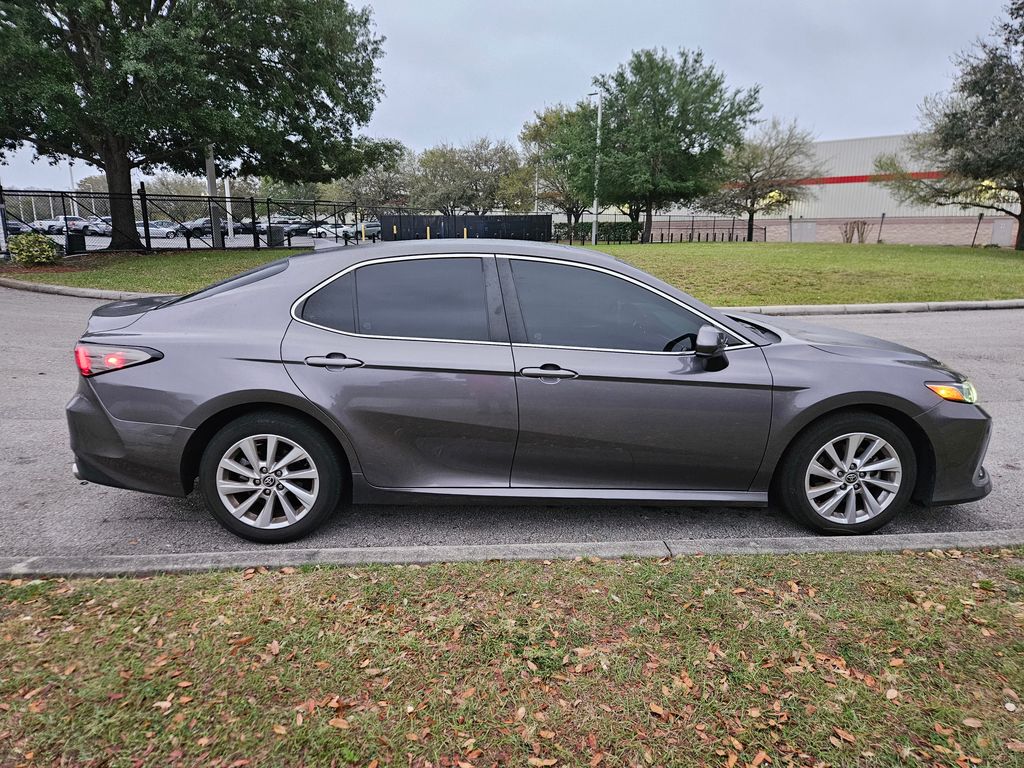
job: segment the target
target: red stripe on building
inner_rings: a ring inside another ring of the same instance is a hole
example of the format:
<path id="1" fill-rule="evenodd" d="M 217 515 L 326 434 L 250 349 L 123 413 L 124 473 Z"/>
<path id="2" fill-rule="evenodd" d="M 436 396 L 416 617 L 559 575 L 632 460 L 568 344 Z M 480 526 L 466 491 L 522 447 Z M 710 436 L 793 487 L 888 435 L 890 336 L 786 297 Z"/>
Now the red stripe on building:
<path id="1" fill-rule="evenodd" d="M 867 174 L 863 175 L 835 176 L 804 179 L 796 183 L 803 185 L 817 185 L 863 183 L 887 181 L 897 178 L 892 174 Z M 910 172 L 909 177 L 916 179 L 926 179 L 930 180 L 942 178 L 944 174 L 939 171 L 923 171 L 921 172 Z"/>

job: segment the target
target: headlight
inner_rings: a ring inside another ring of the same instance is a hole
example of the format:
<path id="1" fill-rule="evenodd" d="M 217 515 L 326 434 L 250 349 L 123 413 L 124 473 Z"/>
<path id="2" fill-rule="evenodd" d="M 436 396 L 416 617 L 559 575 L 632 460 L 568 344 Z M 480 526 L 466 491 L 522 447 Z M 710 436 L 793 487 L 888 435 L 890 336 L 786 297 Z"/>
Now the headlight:
<path id="1" fill-rule="evenodd" d="M 942 399 L 955 402 L 961 402 L 971 404 L 977 402 L 977 393 L 975 387 L 968 380 L 960 383 L 926 383 L 926 386 Z"/>

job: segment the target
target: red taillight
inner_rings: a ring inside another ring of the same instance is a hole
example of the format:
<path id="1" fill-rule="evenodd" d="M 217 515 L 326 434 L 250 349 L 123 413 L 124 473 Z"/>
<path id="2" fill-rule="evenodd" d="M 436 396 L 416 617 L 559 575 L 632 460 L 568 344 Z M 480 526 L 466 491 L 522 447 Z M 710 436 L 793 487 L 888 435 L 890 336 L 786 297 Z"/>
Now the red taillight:
<path id="1" fill-rule="evenodd" d="M 75 349 L 75 360 L 80 372 L 84 376 L 92 375 L 91 362 L 88 350 L 84 345 L 78 344 Z"/>
<path id="2" fill-rule="evenodd" d="M 85 343 L 79 343 L 75 349 L 75 361 L 82 375 L 88 377 L 141 364 L 163 358 L 162 353 L 148 348 L 123 347 Z"/>

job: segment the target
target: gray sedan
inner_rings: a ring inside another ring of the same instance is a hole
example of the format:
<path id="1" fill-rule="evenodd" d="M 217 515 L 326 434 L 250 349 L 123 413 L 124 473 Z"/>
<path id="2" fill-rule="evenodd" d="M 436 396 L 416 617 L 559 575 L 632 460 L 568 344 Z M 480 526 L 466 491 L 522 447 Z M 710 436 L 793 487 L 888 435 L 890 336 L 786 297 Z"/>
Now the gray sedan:
<path id="1" fill-rule="evenodd" d="M 871 337 L 753 315 L 721 312 L 646 274 L 599 252 L 504 240 L 435 240 L 385 244 L 369 252 L 340 248 L 282 259 L 189 295 L 119 301 L 96 309 L 75 351 L 80 387 L 67 407 L 76 475 L 85 481 L 180 497 L 197 487 L 214 517 L 239 536 L 262 542 L 288 542 L 312 531 L 343 503 L 478 500 L 551 502 L 567 500 L 766 506 L 772 499 L 815 531 L 858 534 L 881 528 L 911 502 L 943 506 L 978 499 L 990 492 L 991 480 L 982 465 L 991 425 L 968 380 L 925 354 Z"/>

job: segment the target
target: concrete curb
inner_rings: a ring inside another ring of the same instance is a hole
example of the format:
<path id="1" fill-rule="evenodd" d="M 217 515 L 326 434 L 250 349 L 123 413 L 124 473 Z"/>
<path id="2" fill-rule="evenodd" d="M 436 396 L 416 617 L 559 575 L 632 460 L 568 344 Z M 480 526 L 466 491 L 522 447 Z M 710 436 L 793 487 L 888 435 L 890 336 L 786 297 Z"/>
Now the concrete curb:
<path id="1" fill-rule="evenodd" d="M 987 531 L 827 537 L 811 536 L 753 540 L 744 538 L 521 544 L 465 546 L 433 546 L 357 548 L 293 549 L 279 547 L 229 552 L 136 555 L 0 557 L 0 577 L 94 577 L 128 575 L 137 576 L 161 573 L 182 573 L 264 566 L 274 568 L 287 566 L 391 564 L 566 559 L 585 557 L 613 558 L 630 557 L 658 558 L 700 554 L 733 555 L 855 552 L 859 553 L 1017 546 L 1024 544 L 1024 528 Z"/>
<path id="2" fill-rule="evenodd" d="M 777 305 L 734 307 L 718 307 L 722 311 L 753 313 L 777 316 L 800 315 L 869 314 L 980 310 L 1013 309 L 1024 308 L 1024 298 L 1002 300 L 887 303 L 867 304 L 793 305 Z M 0 287 L 57 295 L 96 299 L 117 300 L 155 296 L 159 294 L 91 289 L 30 282 L 7 278 L 0 278 Z"/>
<path id="3" fill-rule="evenodd" d="M 104 290 L 36 283 L 7 278 L 0 278 L 0 286 L 14 289 L 40 293 L 94 299 L 104 299 L 112 301 L 126 299 L 150 297 L 158 294 Z"/>
<path id="4" fill-rule="evenodd" d="M 1024 308 L 1024 299 L 1009 299 L 1007 300 L 920 302 L 863 304 L 797 305 L 774 305 L 755 307 L 717 307 L 722 312 L 743 312 L 777 316 L 800 315 L 871 314 L 883 314 L 950 311 L 1017 309 Z"/>

